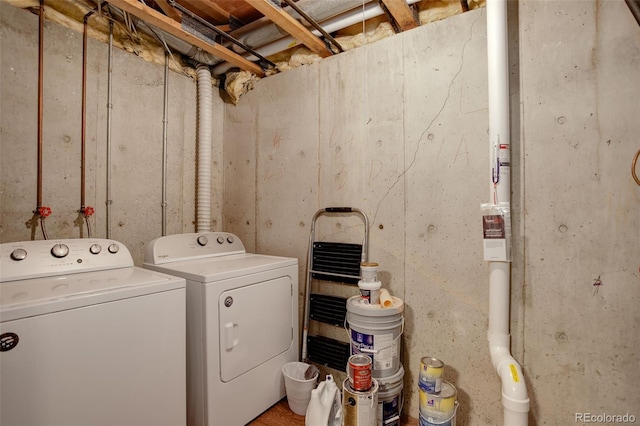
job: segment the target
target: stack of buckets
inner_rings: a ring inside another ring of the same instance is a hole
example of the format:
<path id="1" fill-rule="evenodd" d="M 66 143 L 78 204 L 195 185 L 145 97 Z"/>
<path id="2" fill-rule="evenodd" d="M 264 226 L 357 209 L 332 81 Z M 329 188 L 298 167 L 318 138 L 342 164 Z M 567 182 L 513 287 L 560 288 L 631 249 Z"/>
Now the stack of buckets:
<path id="1" fill-rule="evenodd" d="M 450 383 L 443 380 L 444 363 L 437 358 L 423 357 L 421 360 L 419 378 L 419 426 L 455 426 L 456 422 L 457 398 L 457 392 L 455 387 Z"/>
<path id="2" fill-rule="evenodd" d="M 345 426 L 399 426 L 403 400 L 403 382 L 404 370 L 400 362 L 401 337 L 404 323 L 403 313 L 404 305 L 401 299 L 390 296 L 386 290 L 379 291 L 381 286 L 377 278 L 377 263 L 362 263 L 361 268 L 361 280 L 358 284 L 361 291 L 361 295 L 352 297 L 347 300 L 347 323 L 352 356 L 347 367 L 348 377 L 343 384 L 343 413 Z M 369 383 L 366 379 L 367 368 L 370 373 Z M 360 374 L 366 377 L 360 382 Z"/>

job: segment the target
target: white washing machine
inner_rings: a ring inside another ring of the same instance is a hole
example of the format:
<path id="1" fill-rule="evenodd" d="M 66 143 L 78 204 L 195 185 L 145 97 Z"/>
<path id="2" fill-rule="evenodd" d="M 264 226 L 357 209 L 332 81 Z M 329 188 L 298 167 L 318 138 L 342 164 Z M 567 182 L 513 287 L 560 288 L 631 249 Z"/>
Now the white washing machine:
<path id="1" fill-rule="evenodd" d="M 186 425 L 186 388 L 185 279 L 134 267 L 130 252 L 117 241 L 101 239 L 67 239 L 8 243 L 0 244 L 0 425 L 5 426 L 97 426 L 133 426 Z"/>
<path id="2" fill-rule="evenodd" d="M 187 411 L 188 425 L 212 425 L 229 426 L 246 424 L 285 396 L 282 367 L 285 363 L 298 360 L 298 259 L 247 253 L 240 239 L 230 233 L 218 232 L 166 235 L 147 244 L 144 267 L 186 278 L 187 282 L 187 354 L 188 362 Z"/>

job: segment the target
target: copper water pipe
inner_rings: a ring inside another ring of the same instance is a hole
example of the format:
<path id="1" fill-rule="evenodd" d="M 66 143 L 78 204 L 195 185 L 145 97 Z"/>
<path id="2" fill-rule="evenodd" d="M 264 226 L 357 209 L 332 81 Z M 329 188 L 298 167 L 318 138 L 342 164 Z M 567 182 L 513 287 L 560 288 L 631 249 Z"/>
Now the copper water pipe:
<path id="1" fill-rule="evenodd" d="M 95 12 L 91 11 L 84 15 L 83 42 L 82 78 L 82 105 L 81 134 L 81 211 L 84 215 L 85 205 L 85 185 L 86 153 L 86 96 L 87 74 L 87 61 L 88 23 L 88 18 Z"/>
<path id="2" fill-rule="evenodd" d="M 44 31 L 44 0 L 40 0 L 39 15 L 39 39 L 38 74 L 38 108 L 37 131 L 37 208 L 35 213 L 39 211 L 42 206 L 42 177 L 43 163 L 42 159 L 43 155 L 43 63 L 44 49 L 43 45 Z"/>
<path id="3" fill-rule="evenodd" d="M 38 107 L 37 130 L 37 206 L 33 213 L 33 220 L 39 219 L 43 236 L 46 241 L 48 238 L 44 220 L 51 214 L 51 208 L 42 205 L 43 167 L 43 73 L 43 69 L 44 45 L 43 41 L 44 35 L 44 0 L 40 0 L 39 5 L 39 35 L 38 39 L 39 43 L 38 58 Z"/>

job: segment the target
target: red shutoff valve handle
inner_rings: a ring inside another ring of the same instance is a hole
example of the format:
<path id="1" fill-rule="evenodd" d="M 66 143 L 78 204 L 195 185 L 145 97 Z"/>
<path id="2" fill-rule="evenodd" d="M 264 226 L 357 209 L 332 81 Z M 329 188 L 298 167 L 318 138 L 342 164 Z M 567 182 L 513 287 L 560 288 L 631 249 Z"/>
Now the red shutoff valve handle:
<path id="1" fill-rule="evenodd" d="M 39 216 L 39 217 L 43 219 L 51 215 L 52 213 L 52 211 L 50 207 L 44 206 L 40 206 L 42 207 L 38 207 L 36 211 L 33 213 L 37 213 Z"/>
<path id="2" fill-rule="evenodd" d="M 91 216 L 95 213 L 95 211 L 93 207 L 88 206 L 82 209 L 81 210 L 81 211 L 86 218 L 87 216 L 87 218 Z"/>

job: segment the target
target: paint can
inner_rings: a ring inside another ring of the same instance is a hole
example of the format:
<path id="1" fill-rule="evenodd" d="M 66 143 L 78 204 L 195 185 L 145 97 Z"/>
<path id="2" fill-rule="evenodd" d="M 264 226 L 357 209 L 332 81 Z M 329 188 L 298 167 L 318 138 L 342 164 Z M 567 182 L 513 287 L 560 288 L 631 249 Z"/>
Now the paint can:
<path id="1" fill-rule="evenodd" d="M 426 418 L 445 419 L 449 418 L 456 411 L 457 393 L 456 388 L 450 383 L 446 381 L 442 381 L 442 390 L 438 393 L 428 393 L 419 388 L 419 408 L 420 414 Z"/>
<path id="2" fill-rule="evenodd" d="M 398 372 L 391 376 L 385 377 L 378 379 L 379 388 L 378 393 L 378 412 L 377 416 L 378 420 L 378 426 L 400 426 L 400 418 L 404 401 L 403 388 L 403 382 L 404 370 L 402 365 L 400 365 Z"/>
<path id="3" fill-rule="evenodd" d="M 378 398 L 378 392 L 379 386 L 377 381 L 373 378 L 371 388 L 367 391 L 356 391 L 351 387 L 348 377 L 343 384 L 343 393 L 342 397 L 343 403 L 343 414 L 344 426 L 377 426 Z"/>
<path id="4" fill-rule="evenodd" d="M 366 391 L 370 389 L 372 384 L 372 378 L 371 374 L 372 364 L 371 356 L 360 354 L 349 356 L 347 369 L 349 382 L 352 388 L 357 391 Z"/>
<path id="5" fill-rule="evenodd" d="M 403 331 L 404 321 L 404 304 L 402 300 L 392 296 L 393 304 L 390 308 L 384 308 L 377 304 L 369 304 L 358 296 L 352 296 L 347 301 L 347 312 L 346 319 L 349 328 L 348 332 L 351 346 L 351 354 L 363 354 L 372 356 L 372 378 L 376 378 L 390 376 L 396 373 L 400 366 L 400 339 Z"/>
<path id="6" fill-rule="evenodd" d="M 458 406 L 457 400 L 454 405 L 454 410 L 449 416 L 437 417 L 430 416 L 426 416 L 419 412 L 419 426 L 456 426 L 456 414 Z"/>
<path id="7" fill-rule="evenodd" d="M 420 362 L 419 383 L 419 388 L 425 392 L 430 393 L 437 393 L 441 391 L 442 381 L 443 380 L 444 364 L 441 360 L 431 357 L 423 357 Z"/>

